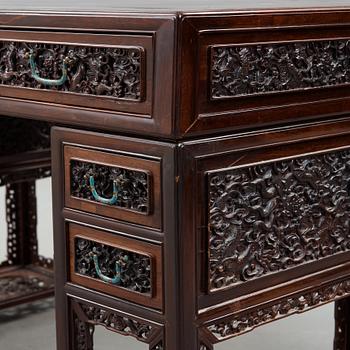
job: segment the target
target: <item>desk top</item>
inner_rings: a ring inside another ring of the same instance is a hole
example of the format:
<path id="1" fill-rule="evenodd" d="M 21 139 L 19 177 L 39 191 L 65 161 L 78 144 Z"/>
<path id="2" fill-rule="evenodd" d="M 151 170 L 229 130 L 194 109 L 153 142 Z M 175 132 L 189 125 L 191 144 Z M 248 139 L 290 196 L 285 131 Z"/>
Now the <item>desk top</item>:
<path id="1" fill-rule="evenodd" d="M 300 0 L 148 0 L 98 0 L 10 0 L 0 0 L 0 115 L 33 118 L 102 130 L 142 134 L 170 139 L 183 139 L 269 126 L 345 114 L 350 112 L 350 74 L 348 68 L 348 53 L 350 45 L 350 0 Z"/>
<path id="2" fill-rule="evenodd" d="M 252 0 L 219 0 L 215 1 L 211 0 L 152 0 L 148 1 L 142 0 L 131 0 L 123 2 L 116 0 L 75 0 L 77 1 L 65 0 L 56 1 L 50 0 L 12 0 L 10 1 L 0 0 L 0 11 L 31 11 L 42 12 L 47 11 L 70 12 L 157 12 L 162 13 L 167 12 L 171 13 L 178 12 L 225 12 L 245 10 L 289 9 L 349 7 L 350 5 L 350 0 L 338 0 L 330 2 L 329 0 L 264 0 L 260 1 Z"/>

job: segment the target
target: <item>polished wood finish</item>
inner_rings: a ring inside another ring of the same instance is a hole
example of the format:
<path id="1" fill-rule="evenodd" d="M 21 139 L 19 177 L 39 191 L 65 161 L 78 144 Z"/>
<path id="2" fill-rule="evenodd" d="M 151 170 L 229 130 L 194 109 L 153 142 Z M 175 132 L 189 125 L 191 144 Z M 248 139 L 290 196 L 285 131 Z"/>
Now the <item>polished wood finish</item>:
<path id="1" fill-rule="evenodd" d="M 325 117 L 349 112 L 349 87 L 340 85 L 321 87 L 316 84 L 314 88 L 288 91 L 287 87 L 283 87 L 286 91 L 278 90 L 257 94 L 248 94 L 244 96 L 218 99 L 211 98 L 210 78 L 213 67 L 213 60 L 210 54 L 213 47 L 229 47 L 239 46 L 247 49 L 267 43 L 271 45 L 278 44 L 282 46 L 281 50 L 287 50 L 286 45 L 305 43 L 316 44 L 323 40 L 349 39 L 348 10 L 327 10 L 298 11 L 274 11 L 255 14 L 234 13 L 229 15 L 221 14 L 208 16 L 195 14 L 184 17 L 181 23 L 183 39 L 181 55 L 182 68 L 180 90 L 183 95 L 181 102 L 181 114 L 179 122 L 180 134 L 195 135 L 211 134 L 216 131 L 225 132 L 232 130 L 253 128 L 275 124 L 284 124 L 309 119 Z M 259 67 L 259 61 L 255 62 L 257 75 L 266 86 L 273 77 L 273 69 L 282 71 L 282 76 L 275 81 L 286 82 L 290 79 L 302 80 L 302 74 L 296 74 L 283 58 L 275 65 L 271 56 L 264 66 L 271 68 L 271 76 L 261 77 L 258 72 L 262 75 L 266 74 L 263 64 Z M 249 57 L 245 58 L 243 50 L 242 57 L 238 59 L 237 65 L 249 64 Z M 244 87 L 249 91 L 249 82 L 240 82 Z M 298 63 L 308 71 L 307 64 Z M 300 56 L 306 59 L 306 50 Z M 321 73 L 326 79 L 326 69 Z M 227 85 L 234 84 L 234 81 L 228 81 Z M 254 63 L 254 54 L 250 59 Z M 223 76 L 228 72 L 222 71 Z"/>
<path id="2" fill-rule="evenodd" d="M 140 117 L 149 118 L 152 110 L 153 56 L 152 36 L 148 35 L 140 36 L 83 34 L 46 32 L 42 31 L 33 33 L 26 31 L 0 31 L 0 41 L 4 46 L 9 43 L 26 43 L 35 52 L 36 47 L 40 47 L 44 44 L 56 44 L 56 50 L 68 46 L 67 56 L 75 54 L 69 52 L 70 47 L 78 47 L 77 54 L 81 55 L 80 63 L 81 67 L 71 67 L 68 62 L 68 68 L 76 68 L 71 78 L 71 84 L 76 86 L 73 91 L 57 90 L 57 86 L 52 90 L 47 86 L 39 88 L 28 87 L 22 83 L 28 83 L 22 75 L 18 82 L 14 81 L 10 84 L 5 84 L 5 76 L 0 88 L 1 96 L 74 106 L 97 109 L 112 110 L 129 113 L 134 113 Z M 129 80 L 133 77 L 140 82 L 140 99 L 135 100 L 121 99 L 112 96 L 104 95 L 102 87 L 108 85 L 98 80 L 103 74 L 103 68 L 120 69 L 119 74 L 127 74 L 126 70 L 133 67 L 124 66 L 118 61 L 112 62 L 121 66 L 109 67 L 105 61 L 110 57 L 102 52 L 100 59 L 93 57 L 91 52 L 85 53 L 80 53 L 81 47 L 87 50 L 91 47 L 92 51 L 107 48 L 111 57 L 113 50 L 130 50 L 135 49 L 140 51 L 140 72 L 135 72 L 134 76 L 130 74 Z M 13 65 L 8 62 L 2 66 L 14 70 L 13 74 L 19 73 Z M 10 47 L 2 54 L 14 54 L 16 48 Z M 99 95 L 93 94 L 89 91 L 95 86 L 99 87 Z M 97 80 L 89 85 L 85 82 L 93 77 Z M 86 90 L 85 94 L 78 90 L 80 85 Z M 44 68 L 37 65 L 39 75 Z M 57 65 L 61 65 L 60 60 L 54 60 Z M 23 47 L 19 47 L 18 51 L 23 51 Z M 144 91 L 148 91 L 147 98 Z"/>
<path id="3" fill-rule="evenodd" d="M 160 162 L 155 160 L 138 158 L 134 156 L 130 156 L 114 153 L 101 152 L 94 150 L 83 149 L 78 147 L 65 146 L 64 151 L 65 162 L 64 167 L 66 183 L 65 190 L 65 204 L 68 208 L 72 208 L 108 217 L 139 224 L 153 227 L 161 229 L 161 189 Z M 71 160 L 84 161 L 95 164 L 145 172 L 148 176 L 148 200 L 149 210 L 145 213 L 139 212 L 129 209 L 121 207 L 115 207 L 110 205 L 75 197 L 71 193 Z"/>
<path id="4" fill-rule="evenodd" d="M 297 9 L 292 3 L 281 0 L 254 2 L 221 0 L 216 4 L 171 3 L 153 12 L 152 5 L 131 1 L 138 8 L 133 10 L 106 0 L 98 4 L 83 3 L 87 13 L 75 9 L 76 4 L 57 12 L 61 5 L 36 12 L 19 12 L 16 3 L 0 13 L 0 39 L 61 44 L 95 46 L 120 44 L 143 48 L 145 61 L 143 98 L 137 102 L 109 100 L 104 96 L 82 96 L 41 87 L 25 94 L 28 88 L 1 86 L 0 114 L 52 122 L 52 158 L 55 241 L 55 263 L 57 342 L 58 350 L 93 350 L 93 328 L 99 326 L 140 340 L 137 331 L 130 332 L 125 323 L 133 324 L 151 350 L 212 350 L 215 344 L 270 322 L 335 301 L 338 330 L 334 344 L 337 350 L 348 349 L 347 305 L 350 295 L 349 239 L 348 234 L 350 198 L 348 184 L 350 137 L 349 83 L 348 57 L 350 41 L 350 8 L 315 0 L 302 1 Z M 76 235 L 85 235 L 98 242 L 154 257 L 156 294 L 151 298 L 75 274 L 72 238 Z M 71 161 L 75 158 L 92 164 L 144 171 L 151 182 L 149 204 L 142 213 L 72 196 Z"/>
<path id="5" fill-rule="evenodd" d="M 237 47 L 245 48 L 258 47 L 265 44 L 286 47 L 297 55 L 299 46 L 304 43 L 314 48 L 319 43 L 333 42 L 335 46 L 342 40 L 345 46 L 349 39 L 349 10 L 343 8 L 323 9 L 267 10 L 262 13 L 222 12 L 217 14 L 189 13 L 178 14 L 173 12 L 155 17 L 144 14 L 133 20 L 122 14 L 113 14 L 109 16 L 86 17 L 77 13 L 69 15 L 50 15 L 50 23 L 45 15 L 23 14 L 19 16 L 9 13 L 0 14 L 0 26 L 4 29 L 2 37 L 7 40 L 45 41 L 95 45 L 108 44 L 139 46 L 144 49 L 146 57 L 145 102 L 110 101 L 105 97 L 90 97 L 64 93 L 56 95 L 52 90 L 31 91 L 29 95 L 26 89 L 4 87 L 1 99 L 3 114 L 44 119 L 49 116 L 49 120 L 100 129 L 136 133 L 146 132 L 150 135 L 174 139 L 190 138 L 216 133 L 274 125 L 339 115 L 349 112 L 348 77 L 340 77 L 337 82 L 331 80 L 327 68 L 329 57 L 323 57 L 320 50 L 312 53 L 314 64 L 318 59 L 325 63 L 318 73 L 312 73 L 306 62 L 295 63 L 301 67 L 293 71 L 285 62 L 276 63 L 276 70 L 283 71 L 281 79 L 310 80 L 306 87 L 271 87 L 269 91 L 259 94 L 248 94 L 237 97 L 219 99 L 210 97 L 213 67 L 212 50 L 217 47 Z M 47 31 L 62 30 L 66 27 L 81 33 L 52 33 Z M 341 53 L 333 58 L 341 71 Z M 129 35 L 140 31 L 146 34 L 142 36 Z M 39 33 L 32 33 L 27 29 L 39 29 Z M 273 69 L 265 81 L 274 77 Z M 152 38 L 156 38 L 156 44 L 152 45 Z M 38 101 L 28 103 L 27 98 Z M 46 109 L 43 115 L 42 102 Z M 341 74 L 347 74 L 344 68 Z M 313 75 L 317 75 L 318 83 Z"/>
<path id="6" fill-rule="evenodd" d="M 144 102 L 134 102 L 119 100 L 112 101 L 107 97 L 84 96 L 72 93 L 56 93 L 52 91 L 23 88 L 1 87 L 1 114 L 3 115 L 44 120 L 72 125 L 99 128 L 104 125 L 105 130 L 136 132 L 145 132 L 155 136 L 172 134 L 173 125 L 173 90 L 175 66 L 173 62 L 175 45 L 175 14 L 166 14 L 157 16 L 147 15 L 132 19 L 127 14 L 113 15 L 85 16 L 80 14 L 59 14 L 55 16 L 49 16 L 45 14 L 12 14 L 8 12 L 0 12 L 0 27 L 3 29 L 0 34 L 0 40 L 20 40 L 26 42 L 48 42 L 77 45 L 82 44 L 89 46 L 111 46 L 140 47 L 144 52 L 145 69 L 144 78 Z"/>
<path id="7" fill-rule="evenodd" d="M 176 303 L 175 299 L 177 284 L 176 260 L 175 207 L 175 180 L 173 176 L 175 172 L 175 145 L 163 142 L 157 142 L 132 138 L 55 127 L 52 132 L 53 157 L 59 161 L 54 164 L 53 189 L 56 200 L 54 207 L 55 245 L 56 256 L 69 256 L 69 242 L 66 232 L 66 227 L 72 223 L 98 228 L 101 232 L 108 231 L 110 237 L 114 235 L 118 237 L 122 236 L 130 242 L 140 242 L 137 249 L 149 254 L 146 246 L 171 247 L 166 253 L 162 247 L 162 260 L 157 267 L 157 271 L 163 271 L 162 282 L 162 293 L 156 294 L 163 302 L 162 310 L 156 309 L 162 307 L 159 303 L 155 306 L 151 299 L 143 297 L 143 302 L 148 306 L 141 306 L 133 303 L 135 296 L 129 295 L 123 299 L 96 292 L 92 288 L 86 289 L 84 285 L 72 283 L 68 277 L 70 268 L 66 259 L 55 265 L 56 291 L 56 298 L 60 303 L 61 307 L 57 314 L 57 327 L 63 336 L 58 339 L 58 348 L 70 348 L 69 341 L 70 328 L 69 322 L 71 310 L 66 295 L 72 295 L 104 305 L 118 308 L 121 312 L 132 313 L 145 319 L 163 324 L 167 337 L 162 339 L 163 346 L 172 349 L 176 349 L 178 339 L 177 329 L 172 326 L 177 322 Z M 161 187 L 160 206 L 162 210 L 162 226 L 158 229 L 144 225 L 127 223 L 126 221 L 103 217 L 91 213 L 83 212 L 65 206 L 63 188 L 65 188 L 64 165 L 65 147 L 75 147 L 76 144 L 82 149 L 91 151 L 95 149 L 110 156 L 116 153 L 121 154 L 133 160 L 141 159 L 161 164 Z M 96 289 L 96 282 L 90 286 Z"/>
<path id="8" fill-rule="evenodd" d="M 138 303 L 144 304 L 144 305 L 161 309 L 162 307 L 162 278 L 163 274 L 162 269 L 162 265 L 161 247 L 150 243 L 133 240 L 120 236 L 108 234 L 107 232 L 73 224 L 69 224 L 67 228 L 69 237 L 70 253 L 70 279 L 73 283 L 93 289 Z M 87 239 L 107 245 L 143 255 L 147 255 L 151 260 L 151 267 L 152 293 L 149 295 L 145 295 L 115 286 L 96 279 L 78 274 L 75 270 L 75 237 Z"/>

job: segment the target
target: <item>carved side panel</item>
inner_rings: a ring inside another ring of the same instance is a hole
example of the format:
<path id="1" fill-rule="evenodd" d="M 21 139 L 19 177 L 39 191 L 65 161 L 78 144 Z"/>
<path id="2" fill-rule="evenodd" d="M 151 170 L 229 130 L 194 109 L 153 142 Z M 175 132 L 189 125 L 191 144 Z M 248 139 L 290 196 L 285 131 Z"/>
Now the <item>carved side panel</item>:
<path id="1" fill-rule="evenodd" d="M 76 46 L 60 44 L 15 42 L 1 41 L 0 46 L 1 57 L 0 62 L 0 84 L 10 86 L 39 89 L 56 89 L 60 91 L 85 95 L 104 96 L 119 99 L 139 101 L 143 99 L 142 78 L 143 49 L 136 47 L 110 47 Z M 36 74 L 42 78 L 57 80 L 62 77 L 63 61 L 67 61 L 67 79 L 61 86 L 50 86 L 41 84 L 33 78 L 27 54 L 33 51 L 36 68 Z"/>
<path id="2" fill-rule="evenodd" d="M 149 213 L 150 209 L 150 177 L 148 173 L 140 171 L 116 167 L 105 166 L 103 165 L 75 160 L 71 160 L 71 195 L 75 197 L 95 201 L 89 182 L 90 177 L 93 176 L 97 193 L 104 198 L 111 198 L 113 195 L 113 184 L 117 185 L 117 200 L 114 206 L 142 213 Z"/>
<path id="3" fill-rule="evenodd" d="M 310 291 L 298 294 L 276 301 L 265 306 L 260 306 L 257 308 L 250 309 L 239 312 L 220 321 L 216 321 L 205 328 L 214 336 L 217 342 L 245 333 L 252 330 L 257 327 L 267 323 L 296 313 L 300 313 L 346 296 L 350 296 L 350 280 L 346 280 L 341 282 L 334 282 L 326 286 L 314 289 Z"/>
<path id="4" fill-rule="evenodd" d="M 152 265 L 150 257 L 129 251 L 117 248 L 82 238 L 76 236 L 75 241 L 75 272 L 81 275 L 99 279 L 94 261 L 93 256 L 97 256 L 100 270 L 103 275 L 112 278 L 116 276 L 116 263 L 119 267 L 120 282 L 117 286 L 137 292 L 145 294 L 152 294 Z"/>
<path id="5" fill-rule="evenodd" d="M 350 150 L 343 150 L 325 154 L 309 156 L 210 173 L 208 177 L 209 213 L 209 287 L 212 291 L 254 280 L 267 275 L 283 271 L 333 255 L 348 251 L 350 247 L 350 188 L 349 184 L 350 172 Z"/>
<path id="6" fill-rule="evenodd" d="M 211 97 L 215 99 L 262 94 L 287 91 L 293 91 L 350 84 L 349 58 L 350 40 L 346 39 L 333 40 L 261 44 L 216 46 L 211 48 Z"/>

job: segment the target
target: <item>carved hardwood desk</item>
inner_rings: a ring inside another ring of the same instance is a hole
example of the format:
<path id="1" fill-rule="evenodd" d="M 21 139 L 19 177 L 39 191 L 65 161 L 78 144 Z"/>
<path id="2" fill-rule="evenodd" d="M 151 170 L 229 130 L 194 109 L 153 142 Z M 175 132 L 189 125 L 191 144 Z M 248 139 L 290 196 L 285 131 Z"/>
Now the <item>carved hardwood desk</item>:
<path id="1" fill-rule="evenodd" d="M 348 0 L 333 2 L 318 0 L 300 1 L 202 1 L 199 6 L 195 0 L 143 4 L 137 0 L 130 1 L 131 11 L 113 1 L 62 1 L 55 5 L 39 0 L 29 7 L 24 1 L 14 0 L 0 7 L 0 123 L 6 127 L 9 118 L 53 124 L 51 136 L 55 245 L 55 286 L 58 350 L 93 350 L 93 328 L 101 325 L 109 331 L 131 336 L 149 345 L 150 350 L 212 350 L 215 344 L 286 316 L 336 301 L 337 334 L 334 349 L 349 350 L 350 238 L 350 4 Z M 49 164 L 47 159 L 36 167 L 41 169 Z"/>

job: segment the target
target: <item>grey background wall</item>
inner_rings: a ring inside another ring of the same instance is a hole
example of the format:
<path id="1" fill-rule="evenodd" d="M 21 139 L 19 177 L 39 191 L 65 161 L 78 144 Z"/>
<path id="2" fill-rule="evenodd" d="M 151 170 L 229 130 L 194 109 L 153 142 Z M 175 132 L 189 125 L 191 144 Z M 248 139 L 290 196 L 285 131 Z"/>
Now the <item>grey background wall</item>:
<path id="1" fill-rule="evenodd" d="M 334 308 L 332 303 L 322 307 L 301 315 L 293 316 L 280 321 L 261 327 L 250 333 L 217 345 L 214 350 L 249 350 L 253 349 L 266 350 L 332 350 L 334 326 L 333 312 Z M 49 300 L 28 306 L 23 306 L 6 310 L 0 312 L 0 350 L 55 350 L 55 336 L 53 302 Z M 53 257 L 51 194 L 51 179 L 37 180 L 38 218 L 39 253 L 49 257 Z M 128 337 L 123 337 L 98 327 L 95 334 L 95 350 L 147 350 L 147 346 Z M 3 228 L 5 228 L 5 189 L 0 186 L 0 260 L 4 259 L 6 252 L 6 233 Z"/>

